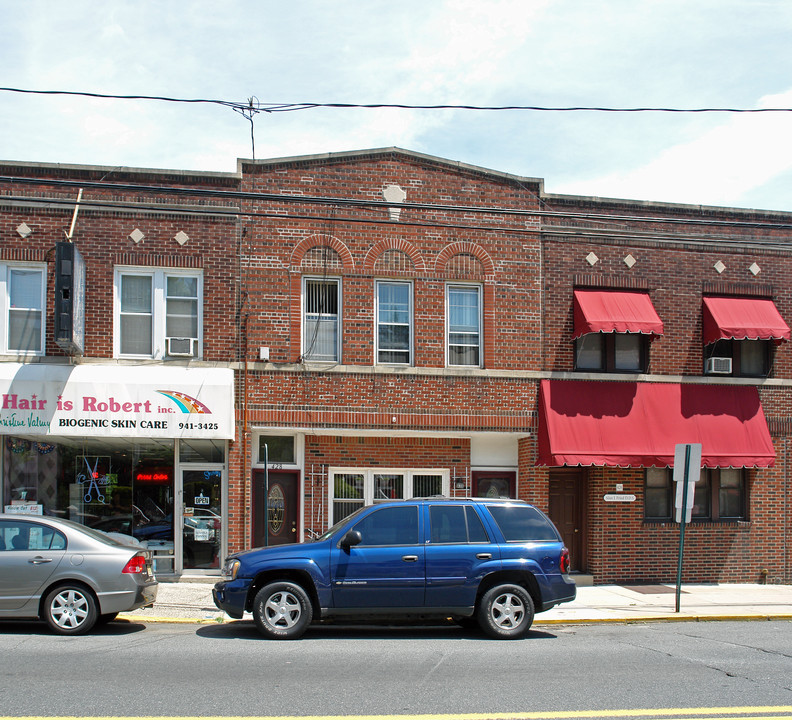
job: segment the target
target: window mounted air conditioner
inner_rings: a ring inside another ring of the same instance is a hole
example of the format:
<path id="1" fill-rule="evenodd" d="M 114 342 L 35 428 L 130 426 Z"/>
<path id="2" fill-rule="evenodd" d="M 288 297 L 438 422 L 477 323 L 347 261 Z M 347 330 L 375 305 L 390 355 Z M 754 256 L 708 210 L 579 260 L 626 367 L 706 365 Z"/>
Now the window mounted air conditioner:
<path id="1" fill-rule="evenodd" d="M 706 374 L 732 374 L 732 358 L 724 357 L 712 357 L 707 359 L 706 364 Z"/>
<path id="2" fill-rule="evenodd" d="M 171 357 L 195 357 L 197 348 L 197 338 L 166 337 L 167 347 L 167 355 Z"/>

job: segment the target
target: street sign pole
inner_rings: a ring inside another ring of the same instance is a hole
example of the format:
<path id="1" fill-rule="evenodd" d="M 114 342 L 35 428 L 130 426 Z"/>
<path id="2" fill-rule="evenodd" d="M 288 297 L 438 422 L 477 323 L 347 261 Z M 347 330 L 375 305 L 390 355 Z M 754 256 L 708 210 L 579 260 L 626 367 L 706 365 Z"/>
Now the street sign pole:
<path id="1" fill-rule="evenodd" d="M 680 534 L 677 569 L 675 612 L 680 613 L 681 589 L 683 558 L 685 534 L 687 514 L 689 486 L 688 488 L 690 452 L 691 448 L 690 445 L 685 445 L 685 460 L 683 481 L 684 483 L 682 501 L 682 510 L 680 520 Z"/>
<path id="2" fill-rule="evenodd" d="M 676 612 L 680 612 L 680 602 L 684 546 L 686 525 L 692 517 L 692 508 L 695 495 L 694 485 L 700 478 L 702 451 L 702 444 L 679 444 L 675 446 L 673 479 L 676 485 L 675 519 L 680 525 L 680 533 L 677 570 L 676 595 Z"/>

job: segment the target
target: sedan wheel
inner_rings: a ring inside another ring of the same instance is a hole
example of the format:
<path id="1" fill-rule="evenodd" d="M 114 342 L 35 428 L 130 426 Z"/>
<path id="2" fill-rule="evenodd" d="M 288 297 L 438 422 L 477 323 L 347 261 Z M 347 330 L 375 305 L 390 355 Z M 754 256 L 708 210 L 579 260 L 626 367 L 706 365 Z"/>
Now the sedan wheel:
<path id="1" fill-rule="evenodd" d="M 253 606 L 253 616 L 258 629 L 265 636 L 275 639 L 296 639 L 304 634 L 312 620 L 313 608 L 309 597 L 302 587 L 293 582 L 276 582 L 266 586 L 257 593 Z"/>
<path id="2" fill-rule="evenodd" d="M 509 584 L 494 587 L 487 591 L 482 598 L 479 610 L 479 623 L 482 629 L 490 636 L 499 639 L 514 639 L 522 637 L 527 633 L 533 621 L 534 615 L 534 606 L 531 597 L 523 587 Z"/>
<path id="3" fill-rule="evenodd" d="M 75 635 L 86 633 L 95 625 L 98 617 L 96 601 L 90 591 L 80 585 L 68 585 L 55 588 L 46 597 L 44 603 L 44 618 L 51 629 L 60 634 Z"/>

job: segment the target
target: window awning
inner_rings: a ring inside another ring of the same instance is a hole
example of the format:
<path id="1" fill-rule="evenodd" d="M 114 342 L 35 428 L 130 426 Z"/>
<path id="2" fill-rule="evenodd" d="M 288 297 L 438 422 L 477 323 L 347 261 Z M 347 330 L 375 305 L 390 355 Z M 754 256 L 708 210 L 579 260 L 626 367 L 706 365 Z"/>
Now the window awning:
<path id="1" fill-rule="evenodd" d="M 703 297 L 703 344 L 707 345 L 722 339 L 771 339 L 779 343 L 790 340 L 790 329 L 780 314 L 773 301 L 769 299 L 728 297 Z"/>
<path id="2" fill-rule="evenodd" d="M 591 290 L 574 290 L 574 339 L 588 333 L 599 332 L 641 333 L 659 336 L 663 334 L 663 323 L 656 312 L 648 294 L 640 292 Z"/>
<path id="3" fill-rule="evenodd" d="M 539 405 L 538 466 L 587 465 L 630 467 L 673 466 L 675 445 L 685 443 L 702 443 L 702 464 L 707 467 L 771 467 L 775 460 L 775 453 L 756 387 L 746 386 L 547 380 L 542 380 L 540 388 Z"/>

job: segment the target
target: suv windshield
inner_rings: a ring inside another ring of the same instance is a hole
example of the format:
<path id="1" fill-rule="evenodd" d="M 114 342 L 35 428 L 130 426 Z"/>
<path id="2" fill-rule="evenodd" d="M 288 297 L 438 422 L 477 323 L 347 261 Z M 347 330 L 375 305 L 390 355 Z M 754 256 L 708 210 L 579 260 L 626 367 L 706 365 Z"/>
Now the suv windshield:
<path id="1" fill-rule="evenodd" d="M 496 522 L 507 542 L 545 541 L 558 542 L 560 538 L 552 524 L 542 513 L 532 506 L 524 505 L 491 505 L 487 507 L 491 515 Z"/>

